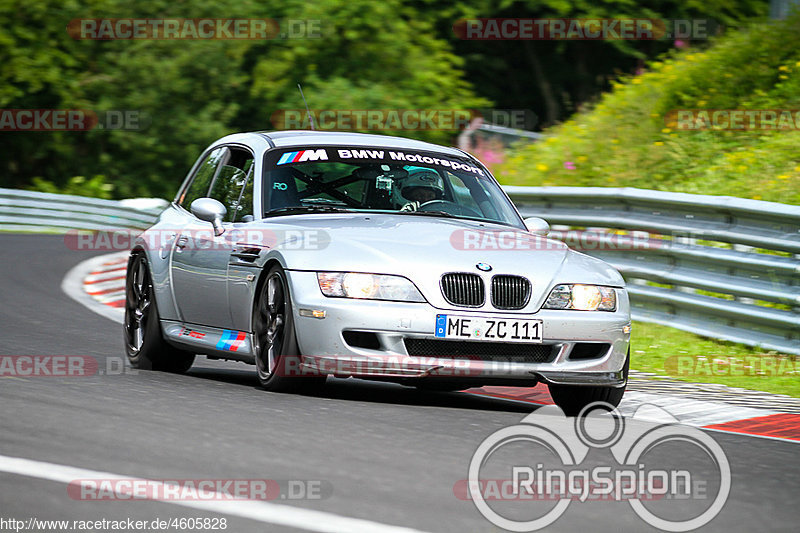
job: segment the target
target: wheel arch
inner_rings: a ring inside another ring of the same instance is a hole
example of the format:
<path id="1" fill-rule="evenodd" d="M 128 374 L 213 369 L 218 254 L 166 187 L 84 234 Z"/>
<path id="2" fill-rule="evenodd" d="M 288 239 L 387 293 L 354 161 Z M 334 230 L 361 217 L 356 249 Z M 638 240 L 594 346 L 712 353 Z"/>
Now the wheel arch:
<path id="1" fill-rule="evenodd" d="M 136 255 L 141 255 L 145 257 L 153 286 L 153 299 L 158 309 L 159 315 L 161 320 L 180 320 L 180 316 L 177 309 L 172 291 L 171 277 L 169 270 L 169 256 L 163 260 L 158 254 L 158 250 L 154 250 L 147 247 L 143 240 L 138 240 L 131 249 L 128 260 L 128 267 Z"/>
<path id="2" fill-rule="evenodd" d="M 286 268 L 283 262 L 276 256 L 268 258 L 259 270 L 258 277 L 254 285 L 254 289 L 252 294 L 249 330 L 250 334 L 254 332 L 253 314 L 255 313 L 259 297 L 264 283 L 266 282 L 268 274 L 274 266 L 280 266 L 285 272 Z M 287 276 L 287 286 L 289 285 Z"/>

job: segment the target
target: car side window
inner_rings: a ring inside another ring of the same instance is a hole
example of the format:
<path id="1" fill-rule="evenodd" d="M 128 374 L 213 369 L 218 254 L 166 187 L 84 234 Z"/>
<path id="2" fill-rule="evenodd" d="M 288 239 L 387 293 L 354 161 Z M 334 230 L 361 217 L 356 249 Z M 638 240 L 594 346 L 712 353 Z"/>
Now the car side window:
<path id="1" fill-rule="evenodd" d="M 179 201 L 178 204 L 188 210 L 195 199 L 208 196 L 210 187 L 223 161 L 227 158 L 229 151 L 228 147 L 220 147 L 211 152 L 201 164 L 194 176 L 190 184 Z"/>
<path id="2" fill-rule="evenodd" d="M 237 148 L 230 148 L 230 156 L 220 167 L 210 187 L 209 197 L 213 198 L 221 202 L 227 210 L 226 222 L 239 222 L 252 220 L 253 211 L 252 202 L 253 197 L 252 193 L 254 166 L 254 157 L 249 151 Z"/>
<path id="3" fill-rule="evenodd" d="M 253 204 L 254 198 L 253 190 L 254 188 L 255 160 L 251 158 L 243 170 L 245 175 L 245 182 L 240 192 L 236 207 L 236 210 L 232 210 L 237 214 L 231 220 L 235 222 L 245 222 L 253 220 L 254 212 Z"/>

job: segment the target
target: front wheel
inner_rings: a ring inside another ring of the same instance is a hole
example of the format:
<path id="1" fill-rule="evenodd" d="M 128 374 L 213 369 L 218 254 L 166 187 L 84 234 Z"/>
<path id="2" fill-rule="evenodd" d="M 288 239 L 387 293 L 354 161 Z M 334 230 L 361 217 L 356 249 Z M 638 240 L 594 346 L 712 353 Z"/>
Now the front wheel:
<path id="1" fill-rule="evenodd" d="M 304 376 L 300 367 L 301 358 L 296 337 L 292 308 L 291 298 L 285 273 L 280 266 L 274 266 L 268 273 L 258 292 L 254 308 L 253 326 L 254 330 L 254 349 L 258 379 L 264 389 L 276 392 L 294 392 L 320 385 L 325 382 L 326 376 Z"/>
<path id="2" fill-rule="evenodd" d="M 155 300 L 151 277 L 146 257 L 141 253 L 135 253 L 129 260 L 126 276 L 125 293 L 126 291 L 124 326 L 124 338 L 127 357 L 132 367 L 144 370 L 160 370 L 178 373 L 185 373 L 193 364 L 196 355 L 175 348 L 167 343 L 163 338 L 160 327 L 158 310 Z"/>
<path id="3" fill-rule="evenodd" d="M 597 386 L 557 385 L 553 384 L 549 385 L 549 391 L 555 404 L 562 409 L 567 416 L 576 416 L 588 405 L 595 402 L 603 402 L 613 407 L 618 407 L 626 389 L 630 362 L 630 348 L 622 370 L 625 382 L 624 386 L 618 388 Z"/>

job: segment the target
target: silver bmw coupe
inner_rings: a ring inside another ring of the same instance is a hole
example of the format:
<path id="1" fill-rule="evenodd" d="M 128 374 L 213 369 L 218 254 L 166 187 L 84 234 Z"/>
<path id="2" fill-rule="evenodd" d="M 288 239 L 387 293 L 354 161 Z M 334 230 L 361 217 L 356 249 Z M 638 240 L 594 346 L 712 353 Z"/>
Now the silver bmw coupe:
<path id="1" fill-rule="evenodd" d="M 529 387 L 546 382 L 554 401 L 571 415 L 596 400 L 618 405 L 626 387 L 629 362 L 630 307 L 623 279 L 612 267 L 546 237 L 550 226 L 540 218 L 523 218 L 487 169 L 475 158 L 457 149 L 389 136 L 309 131 L 236 133 L 212 143 L 195 163 L 170 206 L 137 239 L 128 261 L 124 331 L 127 354 L 134 368 L 185 372 L 197 354 L 254 364 L 261 385 L 271 391 L 295 391 L 321 385 L 328 375 L 383 380 L 434 390 L 459 390 L 489 384 Z"/>

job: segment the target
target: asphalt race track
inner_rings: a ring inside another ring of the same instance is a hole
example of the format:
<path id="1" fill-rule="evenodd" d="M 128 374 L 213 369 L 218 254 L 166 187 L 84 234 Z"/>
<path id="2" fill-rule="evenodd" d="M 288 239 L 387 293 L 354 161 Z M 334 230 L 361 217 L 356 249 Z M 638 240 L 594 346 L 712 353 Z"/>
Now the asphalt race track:
<path id="1" fill-rule="evenodd" d="M 516 423 L 538 406 L 462 393 L 424 393 L 397 385 L 331 379 L 319 393 L 311 396 L 268 393 L 259 388 L 252 366 L 198 359 L 187 375 L 119 370 L 124 356 L 120 325 L 93 312 L 68 297 L 60 288 L 65 273 L 92 254 L 68 250 L 62 237 L 1 234 L 0 239 L 0 356 L 45 355 L 88 356 L 96 358 L 101 372 L 88 377 L 0 377 L 0 514 L 3 518 L 57 520 L 143 520 L 200 517 L 226 518 L 227 531 L 401 531 L 400 527 L 432 532 L 499 531 L 472 504 L 454 496 L 454 484 L 466 478 L 470 460 L 479 443 L 492 432 Z M 732 473 L 731 495 L 721 513 L 703 529 L 710 531 L 797 531 L 800 511 L 796 502 L 800 491 L 800 448 L 797 443 L 743 435 L 708 432 L 724 448 Z M 87 501 L 71 498 L 64 480 L 92 476 L 66 467 L 132 478 L 163 479 L 259 479 L 316 481 L 327 490 L 321 499 L 277 499 L 261 507 L 221 503 L 213 508 L 152 501 Z M 576 502 L 547 531 L 653 531 L 624 502 Z M 19 473 L 9 473 L 12 458 L 29 459 Z"/>

